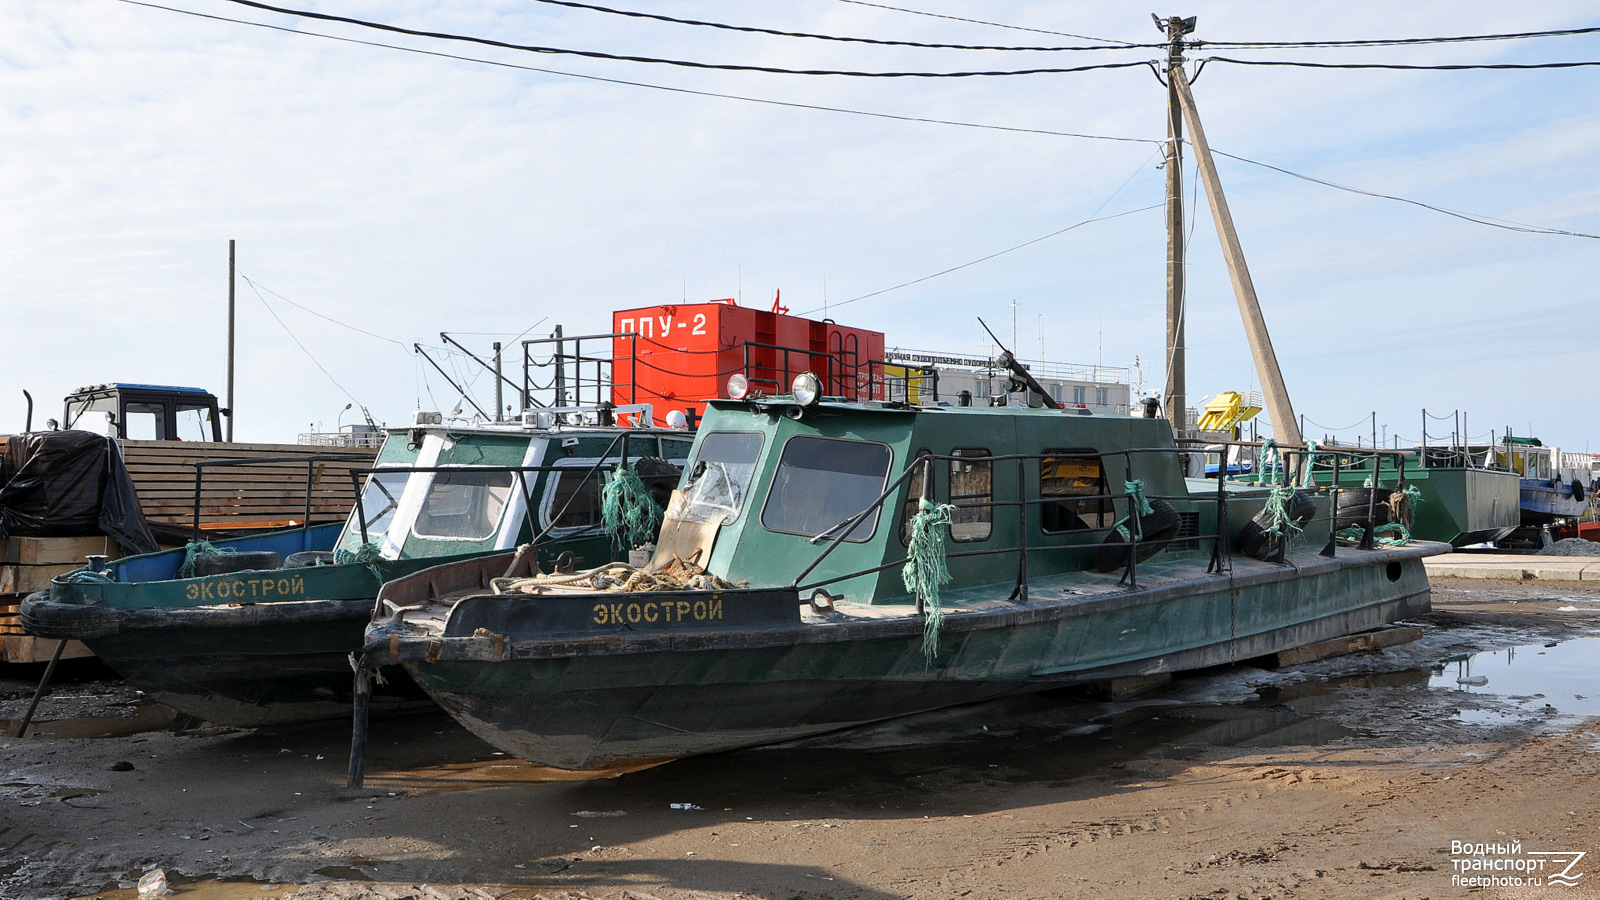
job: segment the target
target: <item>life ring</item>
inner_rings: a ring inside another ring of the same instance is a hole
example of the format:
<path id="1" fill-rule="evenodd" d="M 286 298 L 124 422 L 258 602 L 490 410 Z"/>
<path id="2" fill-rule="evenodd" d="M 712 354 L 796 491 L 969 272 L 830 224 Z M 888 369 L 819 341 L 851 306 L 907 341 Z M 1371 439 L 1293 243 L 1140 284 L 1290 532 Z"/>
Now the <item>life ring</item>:
<path id="1" fill-rule="evenodd" d="M 1272 518 L 1268 510 L 1264 508 L 1253 517 L 1242 529 L 1237 540 L 1237 547 L 1241 553 L 1256 559 L 1266 559 L 1272 552 L 1275 543 L 1267 532 Z M 1302 530 L 1316 516 L 1316 500 L 1307 492 L 1295 491 L 1288 505 L 1288 513 L 1296 531 Z"/>
<path id="2" fill-rule="evenodd" d="M 1140 517 L 1139 522 L 1142 536 L 1138 546 L 1137 561 L 1143 562 L 1165 549 L 1180 528 L 1182 520 L 1177 510 L 1165 500 L 1154 499 L 1149 501 L 1152 512 Z M 1107 573 L 1126 566 L 1129 555 L 1126 541 L 1120 532 L 1113 530 L 1096 550 L 1092 560 L 1092 566 L 1097 572 Z"/>

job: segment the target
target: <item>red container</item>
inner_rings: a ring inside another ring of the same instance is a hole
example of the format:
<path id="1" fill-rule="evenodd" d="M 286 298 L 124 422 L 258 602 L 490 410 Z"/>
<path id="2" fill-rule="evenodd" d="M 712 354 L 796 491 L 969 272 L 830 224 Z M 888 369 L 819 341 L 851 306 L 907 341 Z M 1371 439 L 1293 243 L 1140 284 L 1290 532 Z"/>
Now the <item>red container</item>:
<path id="1" fill-rule="evenodd" d="M 873 396 L 872 381 L 882 370 L 868 365 L 884 358 L 883 333 L 739 306 L 732 299 L 698 304 L 669 304 L 613 312 L 613 404 L 651 402 L 658 424 L 673 409 L 683 410 L 693 423 L 703 413 L 706 399 L 726 398 L 726 383 L 730 375 L 741 372 L 749 380 L 750 394 L 788 394 L 793 377 L 808 370 L 820 378 L 826 395 L 862 400 Z"/>

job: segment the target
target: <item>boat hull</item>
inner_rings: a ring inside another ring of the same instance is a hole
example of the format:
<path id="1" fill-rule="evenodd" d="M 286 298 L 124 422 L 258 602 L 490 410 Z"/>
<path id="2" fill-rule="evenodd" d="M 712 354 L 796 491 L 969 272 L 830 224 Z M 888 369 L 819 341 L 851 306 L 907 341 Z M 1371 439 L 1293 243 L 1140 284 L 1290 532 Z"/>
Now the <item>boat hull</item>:
<path id="1" fill-rule="evenodd" d="M 127 681 L 161 703 L 205 721 L 238 727 L 283 725 L 349 716 L 352 681 L 349 654 L 359 649 L 364 626 L 371 616 L 372 600 L 323 600 L 180 609 L 119 609 L 63 603 L 32 597 L 23 610 L 29 630 L 52 636 L 76 636 Z M 426 707 L 428 702 L 399 667 L 389 668 L 373 701 L 374 711 L 400 711 Z"/>
<path id="2" fill-rule="evenodd" d="M 590 770 L 669 759 L 799 737 L 967 702 L 1115 677 L 1169 673 L 1238 661 L 1382 625 L 1428 611 L 1430 594 L 1420 558 L 1446 549 L 1435 543 L 1366 552 L 1345 549 L 1335 560 L 1300 554 L 1287 567 L 1238 559 L 1232 574 L 1205 575 L 1203 560 L 1141 567 L 1141 587 L 1083 595 L 1070 586 L 1085 576 L 1036 581 L 1030 602 L 970 613 L 953 611 L 945 617 L 937 658 L 924 657 L 921 620 L 913 616 L 857 623 L 798 623 L 783 628 L 548 637 L 496 633 L 492 622 L 475 636 L 414 642 L 398 655 L 421 688 L 472 731 L 502 750 L 557 769 Z"/>
<path id="3" fill-rule="evenodd" d="M 1520 500 L 1521 504 L 1521 524 L 1525 526 L 1538 526 L 1547 525 L 1564 518 L 1577 518 L 1583 515 L 1588 505 L 1587 496 L 1580 499 L 1576 496 L 1571 483 L 1551 482 L 1546 480 L 1523 478 L 1521 482 Z"/>

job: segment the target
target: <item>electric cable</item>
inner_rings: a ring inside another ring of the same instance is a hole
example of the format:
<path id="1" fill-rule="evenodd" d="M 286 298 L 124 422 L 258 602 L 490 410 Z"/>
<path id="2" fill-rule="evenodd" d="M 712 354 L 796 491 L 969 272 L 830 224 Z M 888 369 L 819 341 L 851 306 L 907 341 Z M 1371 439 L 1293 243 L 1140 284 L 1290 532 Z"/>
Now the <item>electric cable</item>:
<path id="1" fill-rule="evenodd" d="M 1424 45 L 1565 36 L 1600 33 L 1600 27 L 1584 27 L 1580 28 L 1527 32 L 1419 38 L 1346 40 L 1312 41 L 1194 41 L 1186 42 L 1198 47 L 1234 49 L 1254 49 L 1341 48 Z"/>
<path id="2" fill-rule="evenodd" d="M 932 124 L 1016 133 L 1120 142 L 1160 144 L 1160 139 L 1105 135 L 946 120 L 779 100 L 649 83 L 518 64 L 303 30 L 198 12 L 139 0 L 118 0 L 128 4 L 205 19 L 266 29 L 304 37 L 314 37 L 332 41 L 509 69 L 694 96 L 734 100 L 772 106 L 926 124 Z"/>
<path id="3" fill-rule="evenodd" d="M 877 78 L 956 78 L 1051 74 L 1064 74 L 1105 69 L 1118 69 L 1151 65 L 1146 61 L 1103 63 L 1069 67 L 1044 67 L 1024 69 L 945 72 L 910 71 L 892 72 L 874 72 L 855 70 L 799 69 L 743 64 L 715 63 L 520 44 L 448 32 L 431 32 L 349 17 L 269 5 L 255 0 L 224 0 L 230 3 L 289 16 L 350 25 L 384 32 L 431 39 L 467 43 L 517 51 L 708 70 L 758 72 L 772 74 Z"/>
<path id="4" fill-rule="evenodd" d="M 1332 69 L 1363 69 L 1433 71 L 1559 69 L 1600 66 L 1600 61 L 1581 61 L 1534 63 L 1436 64 L 1350 63 L 1325 63 L 1284 60 L 1248 60 L 1225 57 L 1204 57 L 1200 62 L 1219 62 L 1250 66 L 1269 66 Z M 232 2 L 244 2 L 244 0 L 232 0 Z"/>
<path id="5" fill-rule="evenodd" d="M 1044 52 L 1067 51 L 1120 50 L 1134 48 L 1165 48 L 1167 44 L 1106 44 L 1090 46 L 1032 46 L 976 45 L 889 40 L 802 32 L 791 32 L 767 28 L 679 18 L 651 13 L 613 8 L 567 0 L 534 0 L 541 3 L 634 18 L 738 32 L 807 39 L 924 49 L 943 49 L 993 51 L 1040 51 Z"/>
<path id="6" fill-rule="evenodd" d="M 1094 222 L 1104 221 L 1164 207 L 1166 203 L 1160 203 L 1096 218 L 1089 218 L 1062 229 L 968 262 L 886 288 L 836 303 L 829 303 L 830 309 L 867 299 L 939 277 L 998 257 L 1057 236 Z M 797 314 L 803 316 L 819 311 L 819 307 Z"/>
<path id="7" fill-rule="evenodd" d="M 927 17 L 1020 31 L 1045 34 L 1133 46 L 1145 46 L 1110 39 L 993 22 L 969 18 L 940 14 L 860 0 L 839 0 L 839 2 Z"/>
<path id="8" fill-rule="evenodd" d="M 1366 190 L 1321 179 L 1212 148 L 1213 154 L 1269 169 L 1303 180 L 1336 189 L 1374 198 L 1394 201 L 1412 205 L 1479 224 L 1524 233 L 1568 236 L 1600 240 L 1600 235 L 1551 228 L 1501 220 L 1457 211 L 1397 196 Z"/>
<path id="9" fill-rule="evenodd" d="M 317 311 L 294 301 L 254 281 L 247 276 L 241 273 L 239 277 L 243 280 L 255 291 L 263 291 L 288 304 L 317 317 L 355 332 L 384 341 L 395 344 L 410 353 L 410 345 L 400 341 L 374 333 L 338 320 Z"/>
<path id="10" fill-rule="evenodd" d="M 342 392 L 354 403 L 366 407 L 328 371 L 294 334 L 283 321 L 259 291 L 255 291 L 252 283 L 252 289 L 258 299 L 291 339 L 324 375 Z"/>

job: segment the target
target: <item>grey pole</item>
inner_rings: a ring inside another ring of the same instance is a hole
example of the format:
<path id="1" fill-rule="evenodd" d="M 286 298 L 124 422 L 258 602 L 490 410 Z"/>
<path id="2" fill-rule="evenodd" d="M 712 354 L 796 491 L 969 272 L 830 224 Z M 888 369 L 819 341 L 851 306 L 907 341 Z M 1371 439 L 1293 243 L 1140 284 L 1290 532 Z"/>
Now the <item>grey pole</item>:
<path id="1" fill-rule="evenodd" d="M 235 241 L 230 239 L 229 244 L 228 326 L 227 347 L 227 376 L 226 399 L 228 411 L 226 433 L 226 441 L 230 443 L 234 442 L 235 363 Z"/>
<path id="2" fill-rule="evenodd" d="M 1187 420 L 1185 338 L 1185 292 L 1184 275 L 1185 253 L 1183 229 L 1182 170 L 1183 115 L 1173 73 L 1182 70 L 1183 36 L 1195 27 L 1193 21 L 1174 16 L 1164 22 L 1169 39 L 1168 78 L 1169 100 L 1168 129 L 1169 141 L 1166 149 L 1167 263 L 1167 326 L 1166 330 L 1167 376 L 1164 402 L 1174 431 L 1180 438 L 1186 436 Z"/>

